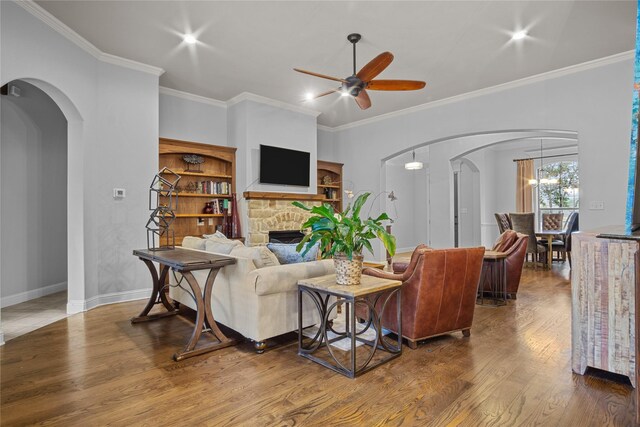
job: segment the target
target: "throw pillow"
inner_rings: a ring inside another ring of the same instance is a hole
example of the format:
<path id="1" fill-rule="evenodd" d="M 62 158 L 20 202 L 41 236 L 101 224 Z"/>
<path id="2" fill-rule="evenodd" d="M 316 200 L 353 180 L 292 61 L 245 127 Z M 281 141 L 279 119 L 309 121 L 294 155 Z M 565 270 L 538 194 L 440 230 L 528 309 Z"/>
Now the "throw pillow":
<path id="1" fill-rule="evenodd" d="M 222 239 L 205 239 L 205 248 L 207 252 L 212 252 L 222 254 L 229 254 L 236 247 L 240 247 L 244 246 L 241 242 L 236 240 Z"/>
<path id="2" fill-rule="evenodd" d="M 206 240 L 204 239 L 192 236 L 185 236 L 182 242 L 182 247 L 192 249 L 205 250 L 205 244 Z"/>
<path id="3" fill-rule="evenodd" d="M 247 246 L 237 246 L 232 249 L 230 255 L 239 257 L 248 258 L 252 260 L 256 268 L 281 265 L 276 257 L 267 247 L 263 246 L 245 247 Z"/>
<path id="4" fill-rule="evenodd" d="M 268 243 L 267 247 L 276 257 L 281 264 L 291 264 L 295 263 L 315 261 L 318 255 L 319 244 L 314 245 L 303 258 L 296 250 L 297 244 L 293 243 L 294 244 Z"/>

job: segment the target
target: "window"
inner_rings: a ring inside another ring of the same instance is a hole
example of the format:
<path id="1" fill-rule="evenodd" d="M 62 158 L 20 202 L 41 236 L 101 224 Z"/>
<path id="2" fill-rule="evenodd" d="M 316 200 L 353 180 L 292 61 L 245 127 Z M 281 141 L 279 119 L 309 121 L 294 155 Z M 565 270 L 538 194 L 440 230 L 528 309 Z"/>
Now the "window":
<path id="1" fill-rule="evenodd" d="M 579 175 L 578 162 L 574 160 L 546 164 L 541 168 L 536 170 L 538 181 L 542 178 L 557 179 L 557 183 L 545 184 L 539 184 L 536 191 L 537 203 L 536 202 L 537 210 L 538 225 L 541 226 L 542 214 L 547 213 L 563 213 L 563 226 L 566 225 L 566 221 L 570 213 L 574 211 L 578 211 L 579 205 Z"/>

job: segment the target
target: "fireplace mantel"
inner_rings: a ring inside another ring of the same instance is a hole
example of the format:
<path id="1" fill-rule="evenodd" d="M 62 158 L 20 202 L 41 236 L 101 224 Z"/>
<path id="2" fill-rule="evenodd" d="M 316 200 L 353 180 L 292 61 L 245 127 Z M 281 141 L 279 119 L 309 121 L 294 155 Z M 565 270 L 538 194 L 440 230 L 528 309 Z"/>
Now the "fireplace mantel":
<path id="1" fill-rule="evenodd" d="M 243 197 L 247 200 L 255 199 L 262 200 L 304 200 L 321 201 L 326 199 L 325 195 L 321 194 L 290 193 L 274 192 L 261 192 L 249 191 L 243 193 Z"/>

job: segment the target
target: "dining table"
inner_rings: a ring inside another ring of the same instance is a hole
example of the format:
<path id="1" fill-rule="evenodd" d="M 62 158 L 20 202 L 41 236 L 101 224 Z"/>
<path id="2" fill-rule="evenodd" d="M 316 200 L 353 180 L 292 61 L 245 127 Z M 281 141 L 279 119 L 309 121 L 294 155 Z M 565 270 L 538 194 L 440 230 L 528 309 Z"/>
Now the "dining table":
<path id="1" fill-rule="evenodd" d="M 536 237 L 546 239 L 547 243 L 547 263 L 546 268 L 551 269 L 552 262 L 553 258 L 552 251 L 553 253 L 553 240 L 560 240 L 562 236 L 566 235 L 566 230 L 541 230 L 535 232 Z"/>

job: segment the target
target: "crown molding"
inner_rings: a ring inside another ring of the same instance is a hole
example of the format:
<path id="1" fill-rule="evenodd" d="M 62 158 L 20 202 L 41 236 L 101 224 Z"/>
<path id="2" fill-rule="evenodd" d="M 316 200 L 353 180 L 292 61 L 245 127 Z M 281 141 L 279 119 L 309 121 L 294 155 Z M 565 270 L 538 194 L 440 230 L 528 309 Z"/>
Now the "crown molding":
<path id="1" fill-rule="evenodd" d="M 247 92 L 243 92 L 227 101 L 227 106 L 229 107 L 244 101 L 251 101 L 295 112 L 313 116 L 313 117 L 317 117 L 322 113 L 317 111 L 301 107 L 284 102 L 275 100 Z"/>
<path id="2" fill-rule="evenodd" d="M 14 0 L 15 3 L 58 33 L 92 56 L 99 61 L 159 76 L 164 73 L 163 69 L 103 52 L 95 46 L 59 20 L 32 0 Z"/>
<path id="3" fill-rule="evenodd" d="M 165 72 L 164 69 L 117 56 L 109 54 L 103 52 L 98 58 L 100 61 L 142 72 L 158 76 L 159 77 Z"/>
<path id="4" fill-rule="evenodd" d="M 466 100 L 507 90 L 572 74 L 620 62 L 634 58 L 635 50 L 628 51 L 574 65 L 501 84 L 493 86 L 435 101 L 384 114 L 331 128 L 331 131 L 335 132 L 349 129 L 420 111 Z"/>
<path id="5" fill-rule="evenodd" d="M 320 130 L 328 132 L 335 132 L 335 128 L 330 127 L 318 124 L 317 127 L 318 130 Z"/>
<path id="6" fill-rule="evenodd" d="M 165 87 L 159 86 L 159 93 L 184 99 L 191 101 L 197 102 L 223 108 L 227 108 L 227 103 L 216 99 L 204 97 L 202 96 Z"/>

